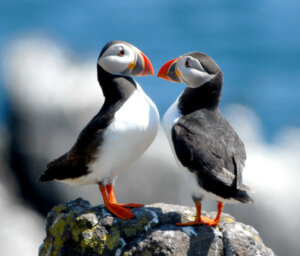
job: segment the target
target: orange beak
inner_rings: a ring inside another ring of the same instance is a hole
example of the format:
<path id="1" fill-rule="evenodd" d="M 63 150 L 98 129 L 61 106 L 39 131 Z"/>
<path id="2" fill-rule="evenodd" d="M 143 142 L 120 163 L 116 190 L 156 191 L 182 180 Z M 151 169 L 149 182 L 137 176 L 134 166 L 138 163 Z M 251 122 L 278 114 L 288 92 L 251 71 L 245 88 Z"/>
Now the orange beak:
<path id="1" fill-rule="evenodd" d="M 173 59 L 164 64 L 159 71 L 157 76 L 160 78 L 165 79 L 169 81 L 176 82 L 180 82 L 180 81 L 176 73 L 175 68 L 173 65 L 175 65 L 175 63 L 178 59 L 179 58 L 174 58 L 176 59 Z"/>
<path id="2" fill-rule="evenodd" d="M 146 55 L 140 51 L 140 53 L 143 59 L 144 65 L 144 70 L 140 76 L 150 75 L 154 75 L 154 70 L 152 65 L 150 61 Z"/>

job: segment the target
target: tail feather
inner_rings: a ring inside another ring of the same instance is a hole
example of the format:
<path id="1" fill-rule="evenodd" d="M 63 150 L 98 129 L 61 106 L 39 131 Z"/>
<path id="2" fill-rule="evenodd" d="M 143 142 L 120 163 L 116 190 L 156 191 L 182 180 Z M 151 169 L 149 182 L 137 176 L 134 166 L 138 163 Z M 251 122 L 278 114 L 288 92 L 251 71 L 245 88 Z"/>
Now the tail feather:
<path id="1" fill-rule="evenodd" d="M 254 200 L 248 195 L 248 191 L 244 190 L 240 189 L 242 190 L 238 190 L 236 194 L 235 199 L 243 203 L 254 202 Z"/>
<path id="2" fill-rule="evenodd" d="M 74 166 L 51 166 L 45 170 L 43 174 L 41 175 L 39 179 L 41 182 L 45 182 L 53 180 L 60 180 L 77 178 L 84 175 L 88 174 L 90 172 L 85 164 L 81 163 L 78 164 Z"/>
<path id="3" fill-rule="evenodd" d="M 250 193 L 255 193 L 255 192 L 252 188 L 247 185 L 242 185 L 241 190 L 244 190 Z"/>
<path id="4" fill-rule="evenodd" d="M 52 178 L 51 178 L 44 174 L 43 174 L 39 177 L 39 181 L 44 182 L 50 181 L 54 179 Z"/>
<path id="5" fill-rule="evenodd" d="M 59 168 L 49 168 L 45 170 L 43 174 L 39 177 L 39 179 L 41 182 L 45 182 L 53 180 L 58 179 L 57 177 L 57 173 L 61 172 L 57 169 Z"/>

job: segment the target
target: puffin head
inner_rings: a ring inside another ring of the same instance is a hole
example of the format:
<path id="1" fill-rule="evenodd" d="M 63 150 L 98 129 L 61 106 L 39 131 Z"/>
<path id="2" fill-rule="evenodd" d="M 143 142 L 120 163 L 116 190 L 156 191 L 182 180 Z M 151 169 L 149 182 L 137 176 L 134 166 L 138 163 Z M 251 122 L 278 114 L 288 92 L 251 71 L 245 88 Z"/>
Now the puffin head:
<path id="1" fill-rule="evenodd" d="M 131 76 L 135 76 L 154 75 L 154 71 L 151 63 L 144 53 L 143 53 L 137 48 L 131 44 L 127 42 L 123 41 L 111 41 L 104 46 L 99 56 L 97 64 L 107 72 L 114 75 Z"/>
<path id="2" fill-rule="evenodd" d="M 211 57 L 204 53 L 198 52 L 190 52 L 172 60 L 164 64 L 159 71 L 157 77 L 168 80 L 174 82 L 181 82 L 185 83 L 188 87 L 192 88 L 196 88 L 200 87 L 206 83 L 211 81 L 217 77 L 222 77 L 222 72 L 219 67 Z"/>

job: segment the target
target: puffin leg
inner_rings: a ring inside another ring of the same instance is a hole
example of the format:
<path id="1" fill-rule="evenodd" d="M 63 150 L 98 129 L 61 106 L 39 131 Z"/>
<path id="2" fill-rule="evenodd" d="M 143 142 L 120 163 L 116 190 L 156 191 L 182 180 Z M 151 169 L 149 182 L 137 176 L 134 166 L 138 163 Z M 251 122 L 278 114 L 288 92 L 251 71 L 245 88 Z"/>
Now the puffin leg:
<path id="1" fill-rule="evenodd" d="M 221 214 L 224 206 L 224 203 L 220 202 L 219 201 L 217 208 L 218 206 L 218 211 L 215 219 L 214 219 L 207 217 L 202 216 L 202 223 L 206 225 L 216 227 L 219 223 L 221 218 Z"/>
<path id="2" fill-rule="evenodd" d="M 111 183 L 110 185 L 106 185 L 105 187 L 108 195 L 108 197 L 110 201 L 111 202 L 115 204 L 117 204 L 117 201 L 113 190 L 113 186 Z"/>
<path id="3" fill-rule="evenodd" d="M 113 190 L 113 185 L 111 184 L 105 186 L 108 194 L 109 200 L 113 203 L 123 207 L 130 208 L 134 208 L 143 207 L 143 205 L 134 203 L 122 204 L 118 204 Z"/>
<path id="4" fill-rule="evenodd" d="M 105 206 L 109 211 L 118 217 L 124 220 L 126 220 L 130 219 L 134 217 L 134 214 L 130 211 L 132 210 L 127 209 L 122 206 L 119 205 L 113 201 L 110 200 L 113 199 L 109 197 L 105 186 L 99 185 L 99 188 L 103 198 Z"/>
<path id="5" fill-rule="evenodd" d="M 210 217 L 201 216 L 201 202 L 197 202 L 199 203 L 196 203 L 196 216 L 194 221 L 183 223 L 176 223 L 176 225 L 181 226 L 201 225 L 203 224 L 206 225 L 216 227 L 219 223 L 221 218 L 221 214 L 224 206 L 224 203 L 220 202 L 218 204 L 218 211 L 217 215 L 215 219 L 209 218 Z"/>
<path id="6" fill-rule="evenodd" d="M 176 225 L 180 226 L 184 226 L 199 225 L 203 224 L 201 217 L 201 202 L 197 202 L 196 204 L 195 202 L 196 210 L 196 216 L 194 221 L 192 221 L 184 223 L 176 223 Z"/>

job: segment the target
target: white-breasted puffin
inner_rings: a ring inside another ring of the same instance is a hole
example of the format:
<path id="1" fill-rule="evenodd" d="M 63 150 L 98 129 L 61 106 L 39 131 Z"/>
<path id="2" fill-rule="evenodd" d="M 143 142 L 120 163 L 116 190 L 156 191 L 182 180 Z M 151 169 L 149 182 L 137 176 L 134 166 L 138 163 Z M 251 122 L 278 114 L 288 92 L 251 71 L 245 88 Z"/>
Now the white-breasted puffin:
<path id="1" fill-rule="evenodd" d="M 105 45 L 100 54 L 97 63 L 98 80 L 103 92 L 105 99 L 104 103 L 100 110 L 80 133 L 73 147 L 65 154 L 48 164 L 47 168 L 40 178 L 41 182 L 55 180 L 75 185 L 98 184 L 106 207 L 111 212 L 120 218 L 125 220 L 135 217 L 129 207 L 140 207 L 143 205 L 137 204 L 118 204 L 114 195 L 113 186 L 115 178 L 132 163 L 140 157 L 150 145 L 153 141 L 157 133 L 159 126 L 159 116 L 157 108 L 150 98 L 146 95 L 140 86 L 131 76 L 155 75 L 151 62 L 139 49 L 124 41 L 111 41 Z"/>
<path id="2" fill-rule="evenodd" d="M 242 173 L 246 156 L 245 148 L 243 143 L 235 131 L 229 123 L 222 115 L 219 108 L 223 79 L 222 71 L 212 58 L 206 54 L 198 52 L 191 52 L 170 61 L 163 65 L 158 73 L 158 77 L 175 82 L 184 82 L 187 86 L 184 91 L 167 111 L 163 119 L 163 123 L 164 129 L 175 157 L 180 167 L 186 173 L 194 202 L 196 206 L 197 213 L 194 221 L 185 223 L 178 223 L 178 225 L 196 225 L 205 224 L 211 226 L 216 226 L 219 224 L 223 207 L 225 202 L 241 202 L 246 203 L 252 201 L 247 192 L 249 188 L 242 184 Z M 201 215 L 201 201 L 205 196 L 218 201 L 218 212 L 215 220 Z"/>

